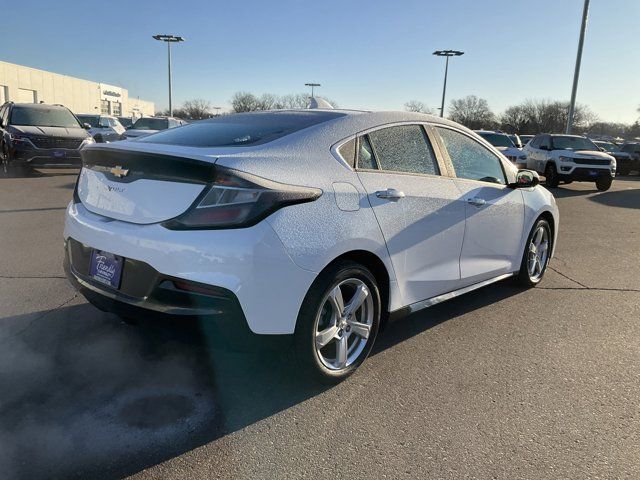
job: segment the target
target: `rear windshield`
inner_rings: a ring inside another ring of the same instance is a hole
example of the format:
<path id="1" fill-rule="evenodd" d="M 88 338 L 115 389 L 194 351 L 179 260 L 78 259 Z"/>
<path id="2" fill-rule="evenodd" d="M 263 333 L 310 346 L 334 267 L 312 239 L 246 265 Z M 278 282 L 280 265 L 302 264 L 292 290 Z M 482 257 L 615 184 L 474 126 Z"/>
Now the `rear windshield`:
<path id="1" fill-rule="evenodd" d="M 11 125 L 26 126 L 47 126 L 54 127 L 77 128 L 81 127 L 78 121 L 70 111 L 65 108 L 59 107 L 53 107 L 49 108 L 40 106 L 36 107 L 29 107 L 15 106 L 12 110 L 10 122 Z"/>
<path id="2" fill-rule="evenodd" d="M 515 146 L 512 140 L 508 136 L 504 134 L 486 133 L 477 133 L 482 137 L 494 146 L 499 147 L 513 147 Z"/>
<path id="3" fill-rule="evenodd" d="M 90 126 L 94 128 L 99 126 L 99 122 L 100 118 L 99 116 L 91 115 L 77 115 L 78 118 L 81 122 L 89 124 Z"/>
<path id="4" fill-rule="evenodd" d="M 334 112 L 310 112 L 280 112 L 248 113 L 234 114 L 222 117 L 196 122 L 177 129 L 172 129 L 145 137 L 137 140 L 141 142 L 179 145 L 199 147 L 226 147 L 260 145 L 275 140 L 302 129 L 346 115 Z"/>
<path id="5" fill-rule="evenodd" d="M 133 124 L 132 129 L 145 130 L 164 130 L 168 128 L 168 119 L 164 118 L 140 118 Z"/>

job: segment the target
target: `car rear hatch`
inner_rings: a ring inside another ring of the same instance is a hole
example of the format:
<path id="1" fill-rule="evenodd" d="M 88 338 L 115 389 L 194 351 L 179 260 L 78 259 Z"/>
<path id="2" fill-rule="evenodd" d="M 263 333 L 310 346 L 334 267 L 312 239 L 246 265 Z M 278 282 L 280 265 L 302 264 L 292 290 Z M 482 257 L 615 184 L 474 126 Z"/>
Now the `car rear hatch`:
<path id="1" fill-rule="evenodd" d="M 99 147 L 82 149 L 83 167 L 77 183 L 77 197 L 88 210 L 106 217 L 138 224 L 148 224 L 160 222 L 176 217 L 185 212 L 203 192 L 208 184 L 213 180 L 216 157 L 190 158 L 149 151 L 124 150 L 119 148 Z"/>

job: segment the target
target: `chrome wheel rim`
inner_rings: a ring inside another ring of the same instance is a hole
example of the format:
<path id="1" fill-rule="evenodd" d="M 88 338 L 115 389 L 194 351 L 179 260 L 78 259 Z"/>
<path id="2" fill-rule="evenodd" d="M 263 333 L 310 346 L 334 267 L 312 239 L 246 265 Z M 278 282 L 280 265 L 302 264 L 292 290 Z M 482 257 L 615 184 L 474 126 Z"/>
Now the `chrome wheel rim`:
<path id="1" fill-rule="evenodd" d="M 362 280 L 355 278 L 350 278 L 334 284 L 322 301 L 315 319 L 314 330 L 314 347 L 319 360 L 327 369 L 336 372 L 346 369 L 360 358 L 364 351 L 371 333 L 375 313 L 373 299 L 368 287 Z"/>
<path id="2" fill-rule="evenodd" d="M 543 225 L 540 225 L 535 231 L 530 240 L 528 250 L 528 270 L 529 278 L 533 281 L 538 281 L 544 273 L 548 261 L 549 247 L 549 233 L 547 228 Z"/>

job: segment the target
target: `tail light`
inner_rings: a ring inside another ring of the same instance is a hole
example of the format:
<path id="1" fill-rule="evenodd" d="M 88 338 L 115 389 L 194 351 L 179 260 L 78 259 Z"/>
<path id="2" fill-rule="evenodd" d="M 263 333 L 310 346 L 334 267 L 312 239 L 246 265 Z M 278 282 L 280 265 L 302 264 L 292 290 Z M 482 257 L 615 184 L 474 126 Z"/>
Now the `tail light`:
<path id="1" fill-rule="evenodd" d="M 190 208 L 180 216 L 163 223 L 165 227 L 173 230 L 242 228 L 254 225 L 275 211 L 285 206 L 313 201 L 323 193 L 319 189 L 282 184 L 230 169 L 223 169 L 217 167 L 213 183 L 207 187 Z"/>

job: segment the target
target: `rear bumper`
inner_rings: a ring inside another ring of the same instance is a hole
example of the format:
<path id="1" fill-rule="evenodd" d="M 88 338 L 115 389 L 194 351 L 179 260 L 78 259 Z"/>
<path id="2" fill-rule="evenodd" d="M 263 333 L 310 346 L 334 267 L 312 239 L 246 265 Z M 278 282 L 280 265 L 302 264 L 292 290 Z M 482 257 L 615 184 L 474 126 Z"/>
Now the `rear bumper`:
<path id="1" fill-rule="evenodd" d="M 316 275 L 295 265 L 286 252 L 278 237 L 266 221 L 249 228 L 224 230 L 170 231 L 158 224 L 141 225 L 109 219 L 89 211 L 81 204 L 70 203 L 67 211 L 64 235 L 70 257 L 70 280 L 90 301 L 106 310 L 117 312 L 130 307 L 149 313 L 174 316 L 219 317 L 233 317 L 240 313 L 251 333 L 266 335 L 285 335 L 293 333 L 302 301 Z M 119 292 L 99 284 L 93 284 L 88 277 L 88 260 L 91 248 L 107 251 L 125 258 Z M 226 293 L 215 299 L 197 297 L 176 290 L 171 284 L 174 279 L 216 288 Z"/>

